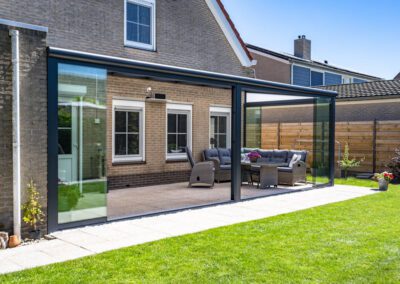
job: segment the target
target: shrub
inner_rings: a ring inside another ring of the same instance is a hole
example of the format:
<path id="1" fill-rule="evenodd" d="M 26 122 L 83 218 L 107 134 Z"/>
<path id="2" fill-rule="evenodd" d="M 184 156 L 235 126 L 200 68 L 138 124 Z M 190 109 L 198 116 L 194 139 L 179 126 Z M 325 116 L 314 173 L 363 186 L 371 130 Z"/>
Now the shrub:
<path id="1" fill-rule="evenodd" d="M 338 161 L 339 166 L 344 172 L 344 177 L 347 178 L 348 176 L 348 171 L 353 168 L 360 166 L 360 165 L 364 160 L 364 158 L 359 160 L 357 160 L 354 158 L 350 159 L 349 148 L 348 144 L 347 142 L 344 149 L 343 158 L 343 159 Z"/>
<path id="2" fill-rule="evenodd" d="M 27 186 L 27 201 L 22 205 L 23 215 L 23 220 L 26 224 L 30 225 L 32 229 L 36 231 L 37 229 L 37 225 L 42 222 L 43 222 L 44 216 L 45 216 L 42 210 L 42 207 L 39 200 L 39 192 L 38 192 L 35 184 L 34 183 L 32 179 Z"/>
<path id="3" fill-rule="evenodd" d="M 64 212 L 69 211 L 76 206 L 78 202 L 80 197 L 80 193 L 79 186 L 76 184 L 70 185 L 60 184 L 58 190 L 58 208 L 59 212 Z"/>
<path id="4" fill-rule="evenodd" d="M 390 169 L 391 171 L 394 175 L 397 181 L 399 181 L 400 179 L 400 149 L 396 149 L 395 151 L 395 155 L 391 160 L 389 164 L 387 165 Z"/>

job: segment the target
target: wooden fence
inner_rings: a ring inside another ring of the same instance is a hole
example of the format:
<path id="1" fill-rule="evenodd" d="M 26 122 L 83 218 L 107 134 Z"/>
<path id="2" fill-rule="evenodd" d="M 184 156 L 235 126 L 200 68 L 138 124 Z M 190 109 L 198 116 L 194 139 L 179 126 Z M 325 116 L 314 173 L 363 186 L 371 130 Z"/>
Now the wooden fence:
<path id="1" fill-rule="evenodd" d="M 336 125 L 335 159 L 337 162 L 339 149 L 340 147 L 342 156 L 346 142 L 349 146 L 350 156 L 359 159 L 364 159 L 360 167 L 353 170 L 357 172 L 375 172 L 384 170 L 386 165 L 394 155 L 394 150 L 400 147 L 400 121 L 370 121 L 362 122 L 337 122 Z M 308 161 L 312 161 L 313 142 L 313 123 L 263 123 L 261 131 L 261 147 L 264 149 L 306 149 L 310 154 Z"/>

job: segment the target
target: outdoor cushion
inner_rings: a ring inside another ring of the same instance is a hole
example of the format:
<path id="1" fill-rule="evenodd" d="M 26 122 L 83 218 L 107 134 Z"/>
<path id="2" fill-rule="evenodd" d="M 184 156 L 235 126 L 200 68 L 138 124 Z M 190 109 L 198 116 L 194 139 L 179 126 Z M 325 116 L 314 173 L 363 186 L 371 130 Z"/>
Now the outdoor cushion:
<path id="1" fill-rule="evenodd" d="M 280 163 L 287 163 L 288 151 L 282 150 L 274 150 L 273 152 L 273 156 L 272 158 L 273 162 Z"/>
<path id="2" fill-rule="evenodd" d="M 212 149 L 208 149 L 204 150 L 204 156 L 205 160 L 209 160 L 213 158 L 215 158 L 219 159 L 219 157 L 218 150 L 214 148 Z"/>
<path id="3" fill-rule="evenodd" d="M 231 165 L 229 164 L 222 164 L 224 165 L 220 165 L 220 169 L 225 170 L 230 170 L 231 169 Z"/>
<path id="4" fill-rule="evenodd" d="M 231 154 L 230 149 L 218 148 L 218 152 L 220 161 L 221 161 L 221 165 L 230 165 L 231 163 Z"/>
<path id="5" fill-rule="evenodd" d="M 248 153 L 253 152 L 251 151 L 256 151 L 259 149 L 255 148 L 241 148 L 241 153 L 247 154 Z"/>
<path id="6" fill-rule="evenodd" d="M 294 150 L 290 150 L 288 153 L 288 157 L 289 161 L 290 161 L 293 155 L 296 154 L 301 156 L 301 161 L 306 162 L 307 152 L 308 151 Z"/>
<path id="7" fill-rule="evenodd" d="M 289 165 L 290 168 L 292 168 L 295 163 L 301 160 L 301 155 L 295 154 L 294 154 L 291 159 Z"/>
<path id="8" fill-rule="evenodd" d="M 273 155 L 273 151 L 265 150 L 257 150 L 257 151 L 260 155 L 262 159 L 262 161 L 267 162 L 271 162 L 272 160 Z"/>
<path id="9" fill-rule="evenodd" d="M 293 169 L 289 167 L 278 167 L 278 171 L 283 172 L 291 173 Z"/>

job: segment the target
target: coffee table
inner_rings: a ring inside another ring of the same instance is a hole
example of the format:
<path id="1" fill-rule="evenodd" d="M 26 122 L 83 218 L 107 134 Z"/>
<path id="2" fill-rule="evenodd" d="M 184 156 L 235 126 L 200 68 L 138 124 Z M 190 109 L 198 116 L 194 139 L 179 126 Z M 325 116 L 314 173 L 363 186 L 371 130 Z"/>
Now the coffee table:
<path id="1" fill-rule="evenodd" d="M 287 165 L 283 163 L 270 163 L 264 162 L 262 163 L 242 163 L 242 166 L 247 166 L 250 164 L 253 169 L 255 168 L 255 169 L 259 170 L 260 178 L 260 186 L 258 186 L 262 189 L 266 189 L 271 187 L 272 186 L 277 187 L 278 185 L 278 167 Z"/>

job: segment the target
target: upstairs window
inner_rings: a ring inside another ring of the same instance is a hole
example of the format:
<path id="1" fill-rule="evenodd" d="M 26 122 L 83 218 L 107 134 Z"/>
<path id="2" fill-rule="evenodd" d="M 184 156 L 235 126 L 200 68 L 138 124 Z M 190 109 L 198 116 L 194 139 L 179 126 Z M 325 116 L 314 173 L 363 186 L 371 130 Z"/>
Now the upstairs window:
<path id="1" fill-rule="evenodd" d="M 125 0 L 125 45 L 133 47 L 151 50 L 155 50 L 155 0 Z"/>
<path id="2" fill-rule="evenodd" d="M 322 86 L 323 84 L 324 78 L 324 74 L 321 72 L 315 71 L 311 71 L 311 86 Z"/>
<path id="3" fill-rule="evenodd" d="M 307 87 L 310 86 L 310 71 L 312 71 L 308 68 L 302 67 L 295 65 L 293 65 L 292 82 L 294 85 L 305 86 Z"/>
<path id="4" fill-rule="evenodd" d="M 325 72 L 325 85 L 338 85 L 342 84 L 342 76 L 338 74 L 327 72 Z"/>

